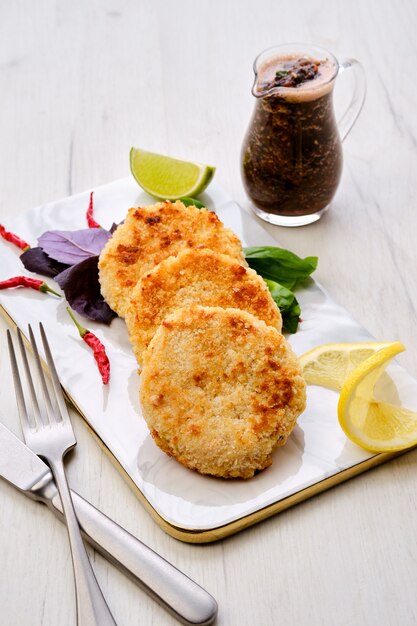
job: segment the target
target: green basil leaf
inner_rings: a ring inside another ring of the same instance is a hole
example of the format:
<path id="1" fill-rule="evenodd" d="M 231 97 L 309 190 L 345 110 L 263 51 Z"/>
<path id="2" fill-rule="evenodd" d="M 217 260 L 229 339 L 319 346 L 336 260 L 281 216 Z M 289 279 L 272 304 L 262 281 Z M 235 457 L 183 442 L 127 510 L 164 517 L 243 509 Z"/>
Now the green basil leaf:
<path id="1" fill-rule="evenodd" d="M 274 281 L 287 288 L 292 289 L 297 285 L 305 281 L 312 273 L 316 269 L 318 261 L 318 257 L 307 257 L 303 259 L 290 251 L 277 247 L 265 246 L 259 247 L 249 247 L 244 249 L 246 259 L 250 267 L 255 270 L 264 278 Z"/>
<path id="2" fill-rule="evenodd" d="M 198 200 L 194 198 L 190 197 L 181 197 L 180 200 L 185 206 L 194 206 L 199 209 L 204 208 L 206 208 L 205 205 Z"/>
<path id="3" fill-rule="evenodd" d="M 300 306 L 293 292 L 288 289 L 284 286 L 274 281 L 264 278 L 265 281 L 270 291 L 271 295 L 281 312 L 283 323 L 283 330 L 284 330 L 290 333 L 296 333 L 300 317 L 301 311 Z"/>

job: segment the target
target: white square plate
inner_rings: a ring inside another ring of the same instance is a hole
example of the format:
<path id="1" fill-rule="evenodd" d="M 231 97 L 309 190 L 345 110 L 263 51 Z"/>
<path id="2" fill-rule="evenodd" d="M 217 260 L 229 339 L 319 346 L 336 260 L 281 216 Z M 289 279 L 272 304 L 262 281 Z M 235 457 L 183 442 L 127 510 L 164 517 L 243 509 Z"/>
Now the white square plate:
<path id="1" fill-rule="evenodd" d="M 65 309 L 67 302 L 26 289 L 0 291 L 0 304 L 6 314 L 25 334 L 29 323 L 36 328 L 40 320 L 45 325 L 61 382 L 70 399 L 137 489 L 139 496 L 160 525 L 173 536 L 188 542 L 213 541 L 230 534 L 369 468 L 393 456 L 368 453 L 347 440 L 339 426 L 336 413 L 338 393 L 312 386 L 308 388 L 307 408 L 285 446 L 275 451 L 272 466 L 249 480 L 226 480 L 203 476 L 187 469 L 161 451 L 155 444 L 142 417 L 138 399 L 139 377 L 123 319 L 115 319 L 109 327 L 86 320 L 85 325 L 100 337 L 106 347 L 111 363 L 111 378 L 108 386 L 103 386 L 90 350 L 81 340 Z M 303 321 L 298 332 L 288 338 L 298 355 L 319 344 L 344 341 L 348 342 L 372 340 L 371 336 L 362 328 L 313 281 L 309 280 L 305 288 L 297 290 Z M 47 229 L 73 230 L 86 227 L 85 215 L 89 199 L 88 192 L 34 208 L 7 221 L 6 226 L 34 245 L 38 237 Z M 153 199 L 141 192 L 133 179 L 124 179 L 94 189 L 95 219 L 106 228 L 123 219 L 129 207 L 153 203 Z M 245 246 L 276 245 L 275 241 L 213 182 L 204 200 L 240 238 Z M 417 382 L 395 363 L 389 370 L 401 402 L 411 409 L 417 409 Z M 0 280 L 24 273 L 17 248 L 2 242 Z M 55 288 L 53 280 L 45 279 Z"/>

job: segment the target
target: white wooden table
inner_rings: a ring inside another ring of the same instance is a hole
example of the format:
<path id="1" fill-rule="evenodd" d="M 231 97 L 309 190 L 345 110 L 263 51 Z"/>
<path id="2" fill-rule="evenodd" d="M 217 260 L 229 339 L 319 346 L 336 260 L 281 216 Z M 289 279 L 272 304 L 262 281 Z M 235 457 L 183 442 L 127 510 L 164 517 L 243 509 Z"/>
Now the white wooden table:
<path id="1" fill-rule="evenodd" d="M 131 145 L 217 165 L 216 180 L 248 209 L 239 174 L 239 149 L 251 112 L 252 59 L 265 47 L 284 42 L 303 41 L 324 46 L 339 56 L 354 56 L 365 64 L 369 93 L 363 113 L 344 146 L 345 162 L 343 178 L 332 208 L 321 222 L 301 229 L 268 228 L 280 244 L 302 255 L 317 254 L 320 260 L 316 278 L 379 340 L 400 340 L 409 348 L 399 361 L 417 375 L 417 245 L 417 202 L 415 188 L 417 165 L 417 93 L 415 74 L 417 4 L 370 0 L 352 3 L 309 0 L 287 3 L 266 0 L 88 1 L 19 0 L 0 2 L 0 222 L 18 211 L 129 175 L 128 155 Z M 417 538 L 417 452 L 410 453 L 228 539 L 205 546 L 185 545 L 160 531 L 94 441 L 79 417 L 73 414 L 78 446 L 68 466 L 71 486 L 214 594 L 220 606 L 218 624 L 232 626 L 410 625 L 417 623 Z M 72 574 L 65 529 L 50 513 L 0 482 L 0 624 L 6 626 L 71 626 L 75 619 Z M 99 556 L 94 556 L 96 573 L 120 626 L 173 624 L 178 622 Z M 15 408 L 5 344 L 5 323 L 0 322 L 0 414 L 7 423 L 14 423 Z"/>

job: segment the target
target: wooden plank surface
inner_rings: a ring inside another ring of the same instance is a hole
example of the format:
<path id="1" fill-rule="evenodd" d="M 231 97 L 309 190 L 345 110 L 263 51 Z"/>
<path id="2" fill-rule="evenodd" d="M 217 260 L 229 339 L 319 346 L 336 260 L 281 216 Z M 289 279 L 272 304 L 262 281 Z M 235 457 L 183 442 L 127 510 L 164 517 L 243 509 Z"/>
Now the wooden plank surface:
<path id="1" fill-rule="evenodd" d="M 268 228 L 278 242 L 302 255 L 317 254 L 320 260 L 316 277 L 378 340 L 402 340 L 408 351 L 398 360 L 417 375 L 416 247 L 417 91 L 415 80 L 417 5 L 411 1 L 395 4 L 387 0 L 344 3 L 314 0 L 286 3 L 264 0 L 88 1 L 20 0 L 0 3 L 0 222 L 19 211 L 129 175 L 130 145 L 217 165 L 216 180 L 249 211 L 239 172 L 240 145 L 252 111 L 252 61 L 260 50 L 280 42 L 303 41 L 323 45 L 339 57 L 354 56 L 364 63 L 369 91 L 364 110 L 344 145 L 345 166 L 342 181 L 332 208 L 320 223 L 300 229 Z M 159 530 L 94 441 L 77 415 L 73 415 L 78 445 L 68 464 L 70 483 L 84 496 L 209 590 L 220 603 L 218 625 L 371 626 L 411 625 L 417 623 L 416 576 L 417 451 L 408 454 L 222 542 L 205 546 L 184 545 Z M 69 626 L 75 623 L 72 574 L 65 528 L 43 509 L 0 482 L 0 624 L 24 626 Z M 119 624 L 169 625 L 177 622 L 98 555 L 93 557 L 97 575 Z M 5 340 L 5 323 L 0 321 L 0 419 L 18 433 Z M 336 103 L 340 112 L 350 88 L 339 79 Z"/>

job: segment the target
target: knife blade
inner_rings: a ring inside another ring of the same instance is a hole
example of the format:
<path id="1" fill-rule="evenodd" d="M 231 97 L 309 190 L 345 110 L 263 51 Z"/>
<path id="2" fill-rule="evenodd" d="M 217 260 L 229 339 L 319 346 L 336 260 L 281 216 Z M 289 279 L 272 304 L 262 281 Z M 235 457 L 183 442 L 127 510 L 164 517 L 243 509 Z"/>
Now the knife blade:
<path id="1" fill-rule="evenodd" d="M 146 591 L 179 620 L 185 624 L 207 626 L 213 623 L 217 614 L 217 603 L 211 595 L 195 582 L 72 490 L 72 495 L 76 512 L 84 538 L 108 560 Z M 31 498 L 43 502 L 60 520 L 64 522 L 60 498 L 50 470 L 47 465 L 0 422 L 0 476 Z"/>
<path id="2" fill-rule="evenodd" d="M 38 456 L 33 453 L 15 436 L 7 429 L 4 425 L 0 424 L 0 475 L 20 490 L 26 492 L 37 486 L 38 483 L 45 484 L 52 479 L 52 473 L 48 467 Z"/>

